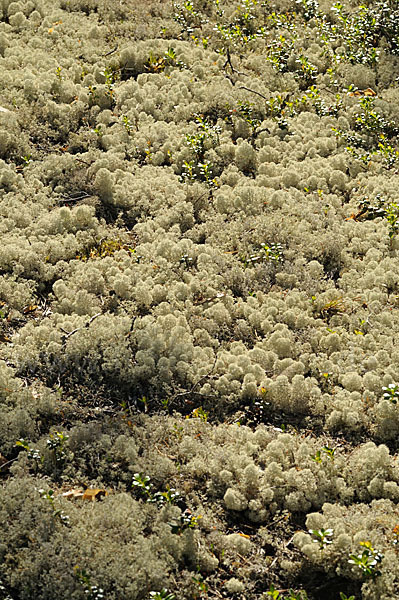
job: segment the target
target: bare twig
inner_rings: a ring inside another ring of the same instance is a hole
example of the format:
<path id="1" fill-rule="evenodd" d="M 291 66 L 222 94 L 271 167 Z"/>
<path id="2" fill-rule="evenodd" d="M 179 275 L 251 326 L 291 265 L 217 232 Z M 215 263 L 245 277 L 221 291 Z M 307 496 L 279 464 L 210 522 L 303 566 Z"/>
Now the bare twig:
<path id="1" fill-rule="evenodd" d="M 250 559 L 244 557 L 244 556 L 237 552 L 237 556 L 245 563 L 248 563 Z"/>
<path id="2" fill-rule="evenodd" d="M 207 298 L 202 298 L 198 300 L 193 302 L 194 305 L 200 305 L 209 302 L 213 301 L 226 296 L 226 294 L 224 293 L 219 293 L 214 296 Z"/>
<path id="3" fill-rule="evenodd" d="M 59 202 L 65 203 L 69 203 L 76 202 L 83 199 L 88 198 L 91 196 L 91 195 L 83 191 L 82 192 L 78 192 L 70 194 L 69 196 L 63 195 Z"/>
<path id="4" fill-rule="evenodd" d="M 84 164 L 88 166 L 91 166 L 91 163 L 88 163 L 88 162 L 81 159 L 77 157 L 75 157 L 75 160 Z"/>
<path id="5" fill-rule="evenodd" d="M 265 96 L 259 92 L 256 91 L 245 86 L 240 86 L 239 89 L 243 89 L 250 92 L 255 94 L 259 96 L 265 100 L 268 101 L 269 99 Z"/>
<path id="6" fill-rule="evenodd" d="M 279 554 L 281 555 L 288 547 L 292 542 L 294 538 L 294 536 L 292 536 L 284 545 L 283 549 L 282 550 Z M 276 555 L 269 567 L 269 569 L 272 569 L 274 565 L 275 565 L 279 557 L 279 555 Z"/>
<path id="7" fill-rule="evenodd" d="M 102 55 L 104 57 L 108 56 L 112 54 L 117 51 L 118 47 L 118 43 L 115 48 L 112 50 Z"/>
<path id="8" fill-rule="evenodd" d="M 218 356 L 215 356 L 215 359 L 212 367 L 209 372 L 204 375 L 198 380 L 193 385 L 190 390 L 189 390 L 185 392 L 181 392 L 174 395 L 171 400 L 173 401 L 177 399 L 179 397 L 181 397 L 189 395 L 194 392 L 197 387 L 207 378 L 211 375 L 216 365 L 217 360 Z"/>
<path id="9" fill-rule="evenodd" d="M 85 329 L 83 328 L 88 328 L 91 323 L 99 316 L 103 313 L 100 312 L 92 316 L 87 323 L 83 326 L 75 329 L 70 332 L 68 332 L 61 328 L 61 331 L 66 334 L 62 340 L 64 344 L 68 338 L 80 330 Z"/>
<path id="10" fill-rule="evenodd" d="M 160 455 L 170 459 L 171 460 L 176 460 L 179 458 L 176 456 L 170 455 L 163 453 L 156 445 L 155 447 L 157 451 Z"/>
<path id="11" fill-rule="evenodd" d="M 227 48 L 226 51 L 226 61 L 223 67 L 224 68 L 226 68 L 228 64 L 228 66 L 230 66 L 232 73 L 235 73 L 239 75 L 246 76 L 247 76 L 247 74 L 243 72 L 237 70 L 233 65 L 231 60 L 231 56 L 229 48 Z"/>
<path id="12" fill-rule="evenodd" d="M 224 598 L 220 592 L 216 589 L 212 590 L 208 590 L 208 595 L 211 594 L 217 597 L 218 598 Z"/>
<path id="13" fill-rule="evenodd" d="M 0 464 L 0 470 L 4 468 L 8 465 L 15 461 L 18 457 L 15 458 L 10 460 L 2 464 Z"/>

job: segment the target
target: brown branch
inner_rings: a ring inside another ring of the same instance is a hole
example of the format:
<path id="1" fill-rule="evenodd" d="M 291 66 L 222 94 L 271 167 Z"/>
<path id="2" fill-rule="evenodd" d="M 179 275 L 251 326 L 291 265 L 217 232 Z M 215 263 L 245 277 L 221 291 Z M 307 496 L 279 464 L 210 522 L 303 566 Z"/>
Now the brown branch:
<path id="1" fill-rule="evenodd" d="M 239 75 L 247 76 L 247 74 L 243 72 L 238 71 L 233 65 L 231 60 L 231 56 L 229 48 L 227 48 L 226 51 L 226 61 L 223 67 L 224 69 L 229 65 L 231 69 L 232 73 L 236 73 Z"/>
<path id="2" fill-rule="evenodd" d="M 17 457 L 15 458 L 10 460 L 4 463 L 0 464 L 0 470 L 2 469 L 13 462 L 19 458 Z"/>
<path id="3" fill-rule="evenodd" d="M 224 66 L 223 64 L 223 68 L 225 71 L 225 75 L 229 80 L 232 84 L 234 86 L 236 82 L 233 79 L 226 71 L 227 66 L 229 66 L 231 70 L 232 74 L 242 75 L 243 76 L 247 76 L 247 74 L 243 72 L 237 70 L 233 65 L 231 60 L 231 56 L 229 48 L 226 48 L 226 60 Z"/>
<path id="4" fill-rule="evenodd" d="M 91 166 L 92 163 L 88 163 L 88 162 L 81 159 L 75 156 L 74 158 L 79 162 L 80 162 L 88 166 Z"/>

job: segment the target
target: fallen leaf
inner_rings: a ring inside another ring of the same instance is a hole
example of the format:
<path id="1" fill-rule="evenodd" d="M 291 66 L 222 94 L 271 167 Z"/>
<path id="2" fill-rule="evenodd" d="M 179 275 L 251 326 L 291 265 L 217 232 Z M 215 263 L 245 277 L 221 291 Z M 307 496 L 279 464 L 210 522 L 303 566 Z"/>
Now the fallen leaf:
<path id="1" fill-rule="evenodd" d="M 83 500 L 94 501 L 99 499 L 109 494 L 108 493 L 107 491 L 103 489 L 93 489 L 89 488 L 87 489 L 86 489 L 83 495 Z"/>
<path id="2" fill-rule="evenodd" d="M 83 500 L 92 501 L 98 500 L 109 494 L 106 490 L 98 488 L 88 488 L 85 490 L 79 488 L 75 488 L 67 491 L 62 494 L 63 497 L 70 499 L 77 499 L 82 498 Z"/>
<path id="3" fill-rule="evenodd" d="M 68 498 L 74 499 L 83 497 L 84 493 L 84 491 L 80 489 L 72 489 L 62 494 L 63 497 Z"/>
<path id="4" fill-rule="evenodd" d="M 372 97 L 377 95 L 377 93 L 372 89 L 370 88 L 368 88 L 364 90 L 357 90 L 353 92 L 349 92 L 348 95 L 349 96 L 353 97 L 366 96 Z"/>
<path id="5" fill-rule="evenodd" d="M 39 307 L 36 305 L 28 305 L 23 308 L 23 312 L 24 314 L 28 314 L 33 312 Z"/>

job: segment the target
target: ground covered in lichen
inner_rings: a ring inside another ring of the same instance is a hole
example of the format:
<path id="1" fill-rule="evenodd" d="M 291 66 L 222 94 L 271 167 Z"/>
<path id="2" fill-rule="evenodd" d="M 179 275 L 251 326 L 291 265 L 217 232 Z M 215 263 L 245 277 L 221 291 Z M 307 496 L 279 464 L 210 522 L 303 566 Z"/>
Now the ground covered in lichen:
<path id="1" fill-rule="evenodd" d="M 152 0 L 0 0 L 0 600 L 151 600 L 229 599 L 234 600 L 391 600 L 399 596 L 399 351 L 397 344 L 399 329 L 399 2 L 394 0 L 337 3 L 313 0 L 198 0 L 175 2 Z"/>

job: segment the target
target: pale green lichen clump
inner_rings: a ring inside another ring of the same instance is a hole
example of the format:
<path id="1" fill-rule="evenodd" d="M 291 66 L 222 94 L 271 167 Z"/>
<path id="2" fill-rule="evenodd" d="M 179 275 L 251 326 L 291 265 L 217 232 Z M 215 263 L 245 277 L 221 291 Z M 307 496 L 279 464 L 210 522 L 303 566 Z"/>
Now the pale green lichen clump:
<path id="1" fill-rule="evenodd" d="M 181 600 L 220 597 L 237 599 L 394 600 L 399 584 L 398 550 L 399 546 L 397 442 L 399 438 L 399 318 L 398 81 L 391 79 L 399 64 L 399 5 L 397 0 L 362 3 L 200 0 L 108 3 L 104 0 L 0 1 L 0 600 L 61 598 Z M 82 500 L 79 490 L 100 490 L 92 504 Z"/>

